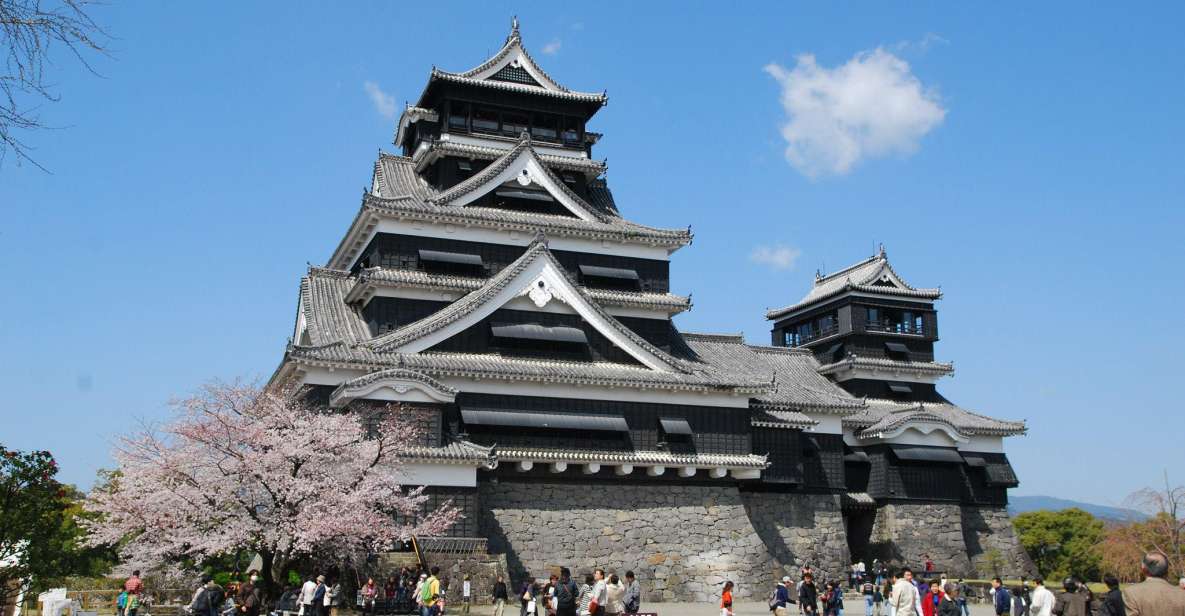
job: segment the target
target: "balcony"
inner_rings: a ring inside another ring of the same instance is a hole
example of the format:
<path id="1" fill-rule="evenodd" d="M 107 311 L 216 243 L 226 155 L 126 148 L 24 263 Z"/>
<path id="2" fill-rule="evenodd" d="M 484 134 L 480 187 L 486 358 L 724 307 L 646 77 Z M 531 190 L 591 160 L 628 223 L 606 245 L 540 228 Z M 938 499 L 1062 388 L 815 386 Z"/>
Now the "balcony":
<path id="1" fill-rule="evenodd" d="M 813 329 L 803 332 L 801 331 L 787 332 L 788 345 L 793 347 L 802 346 L 810 343 L 839 333 L 839 328 L 838 321 L 829 326 L 817 329 Z"/>
<path id="2" fill-rule="evenodd" d="M 868 332 L 877 332 L 921 336 L 925 336 L 926 332 L 924 326 L 920 324 L 912 322 L 900 322 L 889 320 L 884 320 L 880 321 L 867 321 L 864 325 L 864 330 Z"/>

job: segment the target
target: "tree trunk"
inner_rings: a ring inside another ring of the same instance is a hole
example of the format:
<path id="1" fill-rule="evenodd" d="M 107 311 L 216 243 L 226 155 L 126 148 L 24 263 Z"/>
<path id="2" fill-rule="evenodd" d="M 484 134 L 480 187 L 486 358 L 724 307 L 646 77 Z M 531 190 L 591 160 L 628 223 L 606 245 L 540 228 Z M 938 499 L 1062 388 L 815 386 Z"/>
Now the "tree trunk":
<path id="1" fill-rule="evenodd" d="M 277 583 L 274 570 L 276 558 L 274 553 L 269 550 L 260 550 L 259 554 L 262 562 L 260 574 L 262 585 L 263 598 L 265 604 L 270 604 L 271 601 L 278 600 L 282 592 L 282 585 Z"/>

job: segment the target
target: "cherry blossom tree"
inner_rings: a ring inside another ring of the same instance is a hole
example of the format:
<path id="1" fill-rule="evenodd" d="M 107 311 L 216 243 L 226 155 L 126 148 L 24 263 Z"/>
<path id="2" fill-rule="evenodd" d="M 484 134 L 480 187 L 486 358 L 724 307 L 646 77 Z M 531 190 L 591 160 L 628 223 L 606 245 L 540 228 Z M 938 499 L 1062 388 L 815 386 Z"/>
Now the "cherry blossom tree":
<path id="1" fill-rule="evenodd" d="M 292 561 L 306 555 L 354 564 L 361 555 L 388 550 L 415 535 L 437 535 L 447 530 L 460 516 L 451 503 L 429 512 L 422 488 L 407 490 L 400 486 L 401 455 L 419 443 L 420 427 L 392 404 L 376 424 L 364 425 L 356 414 L 317 407 L 290 393 L 268 391 L 237 383 L 211 383 L 190 397 L 173 403 L 176 417 L 158 429 L 146 428 L 119 441 L 114 453 L 119 471 L 105 488 L 91 493 L 86 507 L 100 516 L 87 526 L 91 544 L 120 545 L 124 568 L 167 569 L 240 550 L 257 551 L 264 564 L 261 575 L 269 588 Z"/>

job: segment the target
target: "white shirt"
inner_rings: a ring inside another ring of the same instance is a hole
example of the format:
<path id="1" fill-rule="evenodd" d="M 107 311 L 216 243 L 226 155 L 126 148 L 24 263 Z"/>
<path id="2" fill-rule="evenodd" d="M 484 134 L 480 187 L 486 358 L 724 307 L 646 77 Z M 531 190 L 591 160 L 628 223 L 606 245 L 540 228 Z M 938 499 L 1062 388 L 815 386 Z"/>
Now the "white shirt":
<path id="1" fill-rule="evenodd" d="M 463 588 L 462 590 L 464 598 L 469 598 L 471 591 L 471 585 L 470 581 L 466 580 L 463 583 Z"/>
<path id="2" fill-rule="evenodd" d="M 594 583 L 592 594 L 592 600 L 596 602 L 600 606 L 606 606 L 608 602 L 607 584 L 605 580 L 599 580 Z"/>
<path id="3" fill-rule="evenodd" d="M 1031 599 L 1030 614 L 1033 616 L 1051 616 L 1053 607 L 1055 602 L 1055 596 L 1043 585 L 1036 587 L 1031 593 Z"/>
<path id="4" fill-rule="evenodd" d="M 311 580 L 304 582 L 300 595 L 300 604 L 312 604 L 314 600 L 314 595 L 316 590 L 317 584 Z"/>
<path id="5" fill-rule="evenodd" d="M 919 593 L 913 583 L 900 578 L 893 587 L 891 597 L 891 604 L 894 609 L 894 613 L 898 616 L 919 616 L 918 606 L 920 601 Z"/>

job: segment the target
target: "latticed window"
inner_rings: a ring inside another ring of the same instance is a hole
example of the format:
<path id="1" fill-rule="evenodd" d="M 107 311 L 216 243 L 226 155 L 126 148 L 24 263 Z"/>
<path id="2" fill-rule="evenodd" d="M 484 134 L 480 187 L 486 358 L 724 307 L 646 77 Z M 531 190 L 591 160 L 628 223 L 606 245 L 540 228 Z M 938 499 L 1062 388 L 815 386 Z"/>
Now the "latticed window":
<path id="1" fill-rule="evenodd" d="M 540 85 L 530 74 L 530 73 L 520 66 L 507 65 L 494 74 L 491 79 L 536 86 Z"/>

